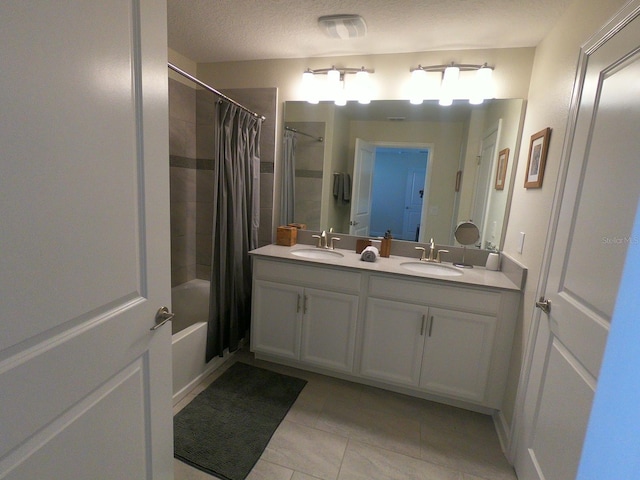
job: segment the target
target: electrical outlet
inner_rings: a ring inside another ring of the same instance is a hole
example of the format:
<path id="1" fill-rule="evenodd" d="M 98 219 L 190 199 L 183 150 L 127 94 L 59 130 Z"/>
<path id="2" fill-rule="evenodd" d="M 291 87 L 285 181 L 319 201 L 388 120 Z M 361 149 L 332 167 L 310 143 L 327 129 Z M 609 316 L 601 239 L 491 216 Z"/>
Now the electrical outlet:
<path id="1" fill-rule="evenodd" d="M 525 234 L 524 232 L 520 232 L 520 235 L 518 243 L 517 252 L 522 254 L 524 245 L 525 238 Z"/>

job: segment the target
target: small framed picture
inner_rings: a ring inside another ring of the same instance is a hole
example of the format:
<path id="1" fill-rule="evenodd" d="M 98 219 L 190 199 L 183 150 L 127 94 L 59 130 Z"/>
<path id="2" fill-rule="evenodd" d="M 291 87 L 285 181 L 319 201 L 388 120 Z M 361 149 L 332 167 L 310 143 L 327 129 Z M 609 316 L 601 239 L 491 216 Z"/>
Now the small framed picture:
<path id="1" fill-rule="evenodd" d="M 524 186 L 526 188 L 540 188 L 542 184 L 551 130 L 549 127 L 531 136 L 530 146 Z"/>
<path id="2" fill-rule="evenodd" d="M 505 148 L 499 152 L 496 172 L 495 185 L 495 190 L 503 190 L 505 185 L 507 166 L 508 165 L 509 153 L 510 152 L 509 148 Z"/>

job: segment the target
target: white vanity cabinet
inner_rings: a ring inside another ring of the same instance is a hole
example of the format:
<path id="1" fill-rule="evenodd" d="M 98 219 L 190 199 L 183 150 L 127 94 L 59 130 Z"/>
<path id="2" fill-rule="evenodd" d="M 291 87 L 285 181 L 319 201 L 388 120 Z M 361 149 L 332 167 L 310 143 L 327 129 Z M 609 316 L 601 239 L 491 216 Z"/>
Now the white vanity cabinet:
<path id="1" fill-rule="evenodd" d="M 302 315 L 302 304 L 304 292 L 303 288 L 292 285 L 261 280 L 254 280 L 253 287 L 253 304 L 251 342 L 253 350 L 290 359 L 298 359 L 300 348 L 300 335 Z"/>
<path id="2" fill-rule="evenodd" d="M 358 315 L 360 274 L 328 268 L 309 267 L 254 258 L 254 272 L 251 347 L 254 352 L 275 356 L 282 359 L 293 360 L 340 372 L 351 373 L 354 367 L 356 326 Z"/>
<path id="3" fill-rule="evenodd" d="M 496 409 L 500 403 L 507 371 L 513 333 L 513 318 L 501 318 L 515 313 L 518 303 L 517 293 L 458 286 L 454 287 L 431 281 L 413 281 L 394 276 L 372 275 L 369 280 L 366 311 L 364 316 L 360 374 L 365 377 L 419 389 L 434 395 L 465 400 Z"/>
<path id="4" fill-rule="evenodd" d="M 376 298 L 368 298 L 364 322 L 360 372 L 363 376 L 409 386 L 418 386 L 420 377 L 424 346 L 424 334 L 428 312 L 428 308 L 424 306 Z"/>
<path id="5" fill-rule="evenodd" d="M 481 270 L 465 271 L 456 282 L 402 273 L 397 266 L 403 259 L 386 259 L 373 263 L 361 262 L 357 254 L 344 251 L 335 266 L 326 262 L 305 261 L 266 255 L 253 255 L 253 291 L 251 349 L 258 358 L 293 366 L 485 412 L 500 409 L 507 378 L 513 338 L 521 292 L 506 283 L 503 273 Z M 266 250 L 286 257 L 288 250 L 283 247 L 262 247 Z"/>
<path id="6" fill-rule="evenodd" d="M 493 349 L 494 349 L 497 318 L 493 316 L 435 308 L 430 308 L 425 335 L 425 346 L 421 369 L 420 387 L 434 393 L 477 401 L 484 400 Z"/>
<path id="7" fill-rule="evenodd" d="M 393 301 L 370 297 L 368 301 L 365 318 L 360 372 L 363 376 L 427 390 L 432 393 L 478 401 L 483 401 L 494 343 L 497 319 L 491 316 L 427 307 L 423 305 Z"/>

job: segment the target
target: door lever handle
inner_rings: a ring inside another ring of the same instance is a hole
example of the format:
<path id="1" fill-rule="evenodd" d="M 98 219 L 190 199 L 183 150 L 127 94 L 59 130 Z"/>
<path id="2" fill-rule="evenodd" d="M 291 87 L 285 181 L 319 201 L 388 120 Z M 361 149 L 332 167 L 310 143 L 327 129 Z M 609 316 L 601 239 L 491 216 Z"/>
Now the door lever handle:
<path id="1" fill-rule="evenodd" d="M 155 331 L 163 325 L 168 321 L 172 319 L 176 314 L 169 312 L 169 309 L 165 306 L 160 308 L 157 312 L 155 317 L 156 325 L 150 328 L 151 331 Z"/>
<path id="2" fill-rule="evenodd" d="M 542 310 L 545 314 L 549 314 L 551 310 L 551 301 L 543 297 L 539 297 L 541 298 L 535 303 L 536 307 Z"/>

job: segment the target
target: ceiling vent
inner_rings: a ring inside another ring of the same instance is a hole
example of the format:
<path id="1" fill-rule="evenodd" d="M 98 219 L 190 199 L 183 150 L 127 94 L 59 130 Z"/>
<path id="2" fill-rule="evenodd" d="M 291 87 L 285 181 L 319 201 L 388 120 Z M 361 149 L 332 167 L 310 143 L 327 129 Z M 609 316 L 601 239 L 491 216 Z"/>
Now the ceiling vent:
<path id="1" fill-rule="evenodd" d="M 362 37 L 366 36 L 367 28 L 364 19 L 358 15 L 331 15 L 318 18 L 318 23 L 320 27 L 326 35 L 332 38 L 347 39 Z"/>

